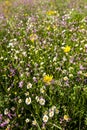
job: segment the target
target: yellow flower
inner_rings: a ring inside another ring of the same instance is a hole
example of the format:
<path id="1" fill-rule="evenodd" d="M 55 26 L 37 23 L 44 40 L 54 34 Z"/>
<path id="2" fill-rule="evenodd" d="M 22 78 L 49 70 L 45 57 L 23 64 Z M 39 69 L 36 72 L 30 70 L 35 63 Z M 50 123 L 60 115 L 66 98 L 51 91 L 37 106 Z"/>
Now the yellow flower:
<path id="1" fill-rule="evenodd" d="M 51 80 L 52 82 L 53 76 L 49 75 L 45 75 L 43 78 L 43 81 L 48 84 L 50 84 Z"/>
<path id="2" fill-rule="evenodd" d="M 63 81 L 67 81 L 68 79 L 68 77 L 66 75 L 63 79 L 65 80 Z"/>
<path id="3" fill-rule="evenodd" d="M 85 27 L 82 25 L 79 27 L 82 29 Z"/>
<path id="4" fill-rule="evenodd" d="M 18 117 L 19 119 L 21 116 L 21 114 L 19 114 Z"/>
<path id="5" fill-rule="evenodd" d="M 30 39 L 33 43 L 36 39 L 37 41 L 38 36 L 35 34 L 31 34 L 30 37 Z"/>
<path id="6" fill-rule="evenodd" d="M 7 0 L 5 2 L 6 7 L 7 6 L 11 6 L 11 2 Z"/>
<path id="7" fill-rule="evenodd" d="M 67 53 L 71 50 L 71 47 L 70 46 L 66 46 L 65 48 L 64 46 L 64 52 Z"/>
<path id="8" fill-rule="evenodd" d="M 9 128 L 4 129 L 7 130 L 9 130 Z"/>
<path id="9" fill-rule="evenodd" d="M 56 25 L 54 25 L 53 27 L 54 31 L 56 29 Z"/>
<path id="10" fill-rule="evenodd" d="M 17 92 L 14 92 L 15 95 L 17 95 Z"/>
<path id="11" fill-rule="evenodd" d="M 28 16 L 27 12 L 26 14 L 25 12 L 24 16 Z"/>
<path id="12" fill-rule="evenodd" d="M 47 12 L 47 15 L 56 15 L 56 13 L 58 12 L 54 11 L 51 10 Z"/>
<path id="13" fill-rule="evenodd" d="M 70 119 L 68 115 L 64 115 L 64 120 L 69 121 L 69 119 Z"/>
<path id="14" fill-rule="evenodd" d="M 47 28 L 48 32 L 49 31 L 51 27 L 49 25 Z"/>

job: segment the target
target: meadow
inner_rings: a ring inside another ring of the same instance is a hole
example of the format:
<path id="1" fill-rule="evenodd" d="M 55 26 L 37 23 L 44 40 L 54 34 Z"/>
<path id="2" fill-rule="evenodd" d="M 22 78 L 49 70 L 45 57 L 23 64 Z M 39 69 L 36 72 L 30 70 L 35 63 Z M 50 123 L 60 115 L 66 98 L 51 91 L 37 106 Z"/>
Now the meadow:
<path id="1" fill-rule="evenodd" d="M 87 130 L 87 1 L 85 0 L 21 0 L 0 0 L 0 130 Z"/>

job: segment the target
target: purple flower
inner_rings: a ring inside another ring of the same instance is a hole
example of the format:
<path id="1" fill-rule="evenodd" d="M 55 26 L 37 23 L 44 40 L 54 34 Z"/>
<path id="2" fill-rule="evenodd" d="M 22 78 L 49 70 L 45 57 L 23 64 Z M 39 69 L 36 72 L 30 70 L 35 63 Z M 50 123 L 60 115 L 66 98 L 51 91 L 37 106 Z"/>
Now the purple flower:
<path id="1" fill-rule="evenodd" d="M 3 127 L 7 125 L 8 123 L 9 122 L 5 121 L 1 123 L 0 126 L 1 127 Z"/>
<path id="2" fill-rule="evenodd" d="M 13 77 L 15 75 L 16 71 L 15 69 L 11 68 L 10 71 Z"/>
<path id="3" fill-rule="evenodd" d="M 84 68 L 81 64 L 80 66 L 80 70 L 84 70 Z"/>
<path id="4" fill-rule="evenodd" d="M 8 117 L 11 119 L 12 119 L 11 114 L 12 113 L 8 113 Z"/>
<path id="5" fill-rule="evenodd" d="M 36 77 L 33 77 L 33 81 L 37 83 L 37 81 Z"/>
<path id="6" fill-rule="evenodd" d="M 22 88 L 23 86 L 23 81 L 20 81 L 19 84 L 19 88 Z"/>

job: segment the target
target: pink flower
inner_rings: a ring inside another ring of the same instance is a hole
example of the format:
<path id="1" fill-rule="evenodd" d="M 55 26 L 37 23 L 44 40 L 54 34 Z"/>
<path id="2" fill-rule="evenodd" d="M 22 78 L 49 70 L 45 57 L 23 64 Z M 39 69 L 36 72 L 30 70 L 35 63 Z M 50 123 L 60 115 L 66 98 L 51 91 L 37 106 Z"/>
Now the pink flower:
<path id="1" fill-rule="evenodd" d="M 19 88 L 22 88 L 23 86 L 23 81 L 20 81 L 19 84 Z"/>

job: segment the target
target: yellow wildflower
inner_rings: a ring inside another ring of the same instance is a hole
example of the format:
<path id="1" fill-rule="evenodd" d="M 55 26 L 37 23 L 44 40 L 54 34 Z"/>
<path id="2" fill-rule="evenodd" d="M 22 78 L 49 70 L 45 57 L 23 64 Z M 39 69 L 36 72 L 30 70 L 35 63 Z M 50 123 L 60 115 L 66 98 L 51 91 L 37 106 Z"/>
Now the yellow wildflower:
<path id="1" fill-rule="evenodd" d="M 82 29 L 85 27 L 82 25 L 79 27 Z"/>
<path id="2" fill-rule="evenodd" d="M 17 92 L 14 92 L 15 95 L 17 95 Z"/>
<path id="3" fill-rule="evenodd" d="M 64 115 L 64 120 L 69 121 L 69 119 L 70 119 L 68 115 Z"/>
<path id="4" fill-rule="evenodd" d="M 68 79 L 68 77 L 66 75 L 63 79 L 65 80 L 63 81 L 67 81 Z"/>
<path id="5" fill-rule="evenodd" d="M 25 12 L 24 16 L 28 16 L 27 12 L 26 14 Z"/>
<path id="6" fill-rule="evenodd" d="M 48 84 L 50 84 L 51 80 L 52 82 L 53 76 L 47 75 L 46 75 L 43 77 L 43 81 Z"/>
<path id="7" fill-rule="evenodd" d="M 50 30 L 52 28 L 49 26 L 48 25 L 47 30 Z"/>
<path id="8" fill-rule="evenodd" d="M 64 46 L 64 52 L 67 53 L 71 50 L 71 47 L 70 46 L 66 46 L 65 48 Z"/>
<path id="9" fill-rule="evenodd" d="M 56 15 L 56 13 L 58 12 L 54 11 L 51 10 L 47 12 L 47 15 Z"/>
<path id="10" fill-rule="evenodd" d="M 5 2 L 6 7 L 7 6 L 11 6 L 11 2 L 7 0 Z"/>
<path id="11" fill-rule="evenodd" d="M 18 117 L 19 119 L 21 116 L 21 114 L 19 114 Z"/>
<path id="12" fill-rule="evenodd" d="M 56 29 L 56 25 L 54 25 L 53 27 L 54 31 Z"/>
<path id="13" fill-rule="evenodd" d="M 30 37 L 30 39 L 33 43 L 36 39 L 37 41 L 38 36 L 35 34 L 31 34 Z"/>
<path id="14" fill-rule="evenodd" d="M 9 130 L 9 128 L 4 129 L 7 130 Z"/>

